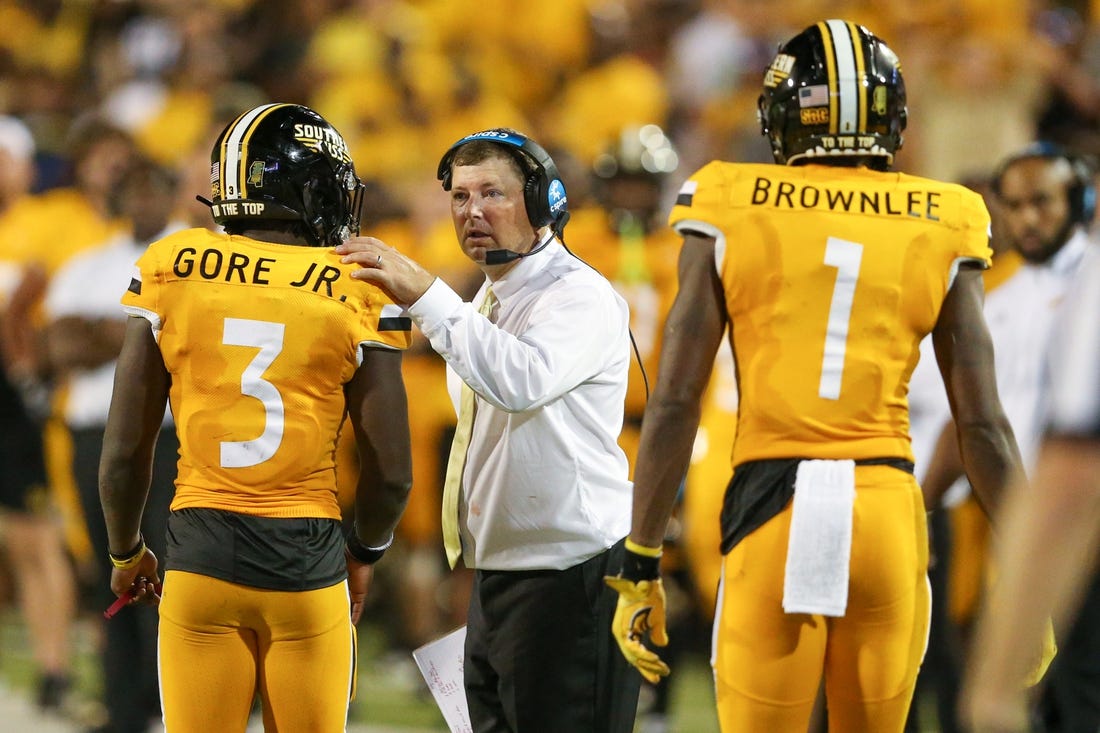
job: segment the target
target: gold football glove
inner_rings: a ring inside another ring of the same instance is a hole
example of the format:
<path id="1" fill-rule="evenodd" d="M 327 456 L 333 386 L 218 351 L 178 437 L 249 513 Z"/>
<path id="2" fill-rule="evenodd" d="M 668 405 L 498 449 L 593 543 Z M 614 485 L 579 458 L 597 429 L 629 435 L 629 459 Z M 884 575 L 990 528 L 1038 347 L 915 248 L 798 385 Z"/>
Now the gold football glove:
<path id="1" fill-rule="evenodd" d="M 612 625 L 613 634 L 625 658 L 651 683 L 657 683 L 660 677 L 670 674 L 670 669 L 655 653 L 644 646 L 643 640 L 648 632 L 651 643 L 664 647 L 668 642 L 665 624 L 665 596 L 661 579 L 634 582 L 620 577 L 606 577 L 605 582 L 620 594 Z"/>
<path id="2" fill-rule="evenodd" d="M 652 651 L 644 645 L 647 636 L 652 644 L 662 647 L 667 645 L 665 594 L 658 572 L 660 548 L 645 548 L 628 540 L 623 574 L 605 577 L 605 583 L 619 594 L 616 611 L 612 623 L 612 632 L 625 658 L 645 679 L 654 684 L 670 673 L 669 667 Z"/>

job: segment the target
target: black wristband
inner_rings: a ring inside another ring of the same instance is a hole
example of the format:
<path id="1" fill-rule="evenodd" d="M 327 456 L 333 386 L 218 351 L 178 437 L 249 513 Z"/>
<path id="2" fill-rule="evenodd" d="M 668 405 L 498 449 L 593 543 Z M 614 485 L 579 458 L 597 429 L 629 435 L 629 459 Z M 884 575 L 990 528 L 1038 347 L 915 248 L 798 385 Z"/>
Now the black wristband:
<path id="1" fill-rule="evenodd" d="M 659 571 L 660 557 L 652 557 L 633 552 L 626 548 L 624 555 L 622 577 L 633 582 L 656 579 L 660 575 Z"/>
<path id="2" fill-rule="evenodd" d="M 365 564 L 372 565 L 382 558 L 385 552 L 392 543 L 393 539 L 392 535 L 386 543 L 380 547 L 370 547 L 366 545 L 360 540 L 354 527 L 347 535 L 346 542 L 346 550 L 350 556 L 358 562 Z"/>

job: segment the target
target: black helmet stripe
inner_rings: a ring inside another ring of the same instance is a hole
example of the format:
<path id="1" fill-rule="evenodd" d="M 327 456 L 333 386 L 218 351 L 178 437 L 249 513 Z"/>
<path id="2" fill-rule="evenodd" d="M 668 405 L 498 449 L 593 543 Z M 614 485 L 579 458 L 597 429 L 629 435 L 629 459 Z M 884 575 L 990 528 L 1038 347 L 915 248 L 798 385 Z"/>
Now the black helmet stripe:
<path id="1" fill-rule="evenodd" d="M 221 184 L 224 199 L 247 198 L 246 186 L 247 176 L 248 145 L 251 135 L 261 121 L 274 110 L 292 105 L 282 103 L 272 103 L 254 108 L 237 118 L 223 137 L 223 144 L 220 152 Z"/>
<path id="2" fill-rule="evenodd" d="M 849 21 L 847 25 L 852 46 L 856 66 L 854 84 L 858 108 L 858 121 L 856 130 L 862 132 L 867 130 L 868 120 L 868 102 L 870 89 L 864 86 L 863 80 L 867 78 L 867 68 L 868 60 L 866 56 L 866 49 L 860 38 L 857 26 Z"/>
<path id="3" fill-rule="evenodd" d="M 818 23 L 825 51 L 830 89 L 830 134 L 853 134 L 866 129 L 866 98 L 861 82 L 866 71 L 863 50 L 855 24 L 841 20 L 833 19 Z"/>

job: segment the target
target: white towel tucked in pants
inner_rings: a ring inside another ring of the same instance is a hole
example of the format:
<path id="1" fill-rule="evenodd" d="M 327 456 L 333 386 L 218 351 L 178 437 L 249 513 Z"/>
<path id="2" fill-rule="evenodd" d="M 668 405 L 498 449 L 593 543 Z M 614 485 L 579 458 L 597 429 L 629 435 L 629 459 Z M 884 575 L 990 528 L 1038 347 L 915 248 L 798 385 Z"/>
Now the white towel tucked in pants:
<path id="1" fill-rule="evenodd" d="M 855 482 L 855 462 L 851 460 L 808 460 L 799 463 L 795 485 L 784 584 L 783 606 L 786 613 L 807 613 L 843 617 L 847 606 Z"/>

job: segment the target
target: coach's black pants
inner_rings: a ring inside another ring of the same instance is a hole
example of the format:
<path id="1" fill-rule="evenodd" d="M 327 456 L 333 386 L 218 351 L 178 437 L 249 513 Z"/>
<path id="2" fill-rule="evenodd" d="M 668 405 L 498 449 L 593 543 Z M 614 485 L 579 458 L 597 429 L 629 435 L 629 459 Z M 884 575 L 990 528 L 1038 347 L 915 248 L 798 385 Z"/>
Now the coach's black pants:
<path id="1" fill-rule="evenodd" d="M 464 665 L 464 679 L 474 733 L 629 733 L 633 729 L 641 678 L 638 672 L 625 661 L 610 631 L 618 595 L 604 584 L 603 576 L 622 567 L 623 542 L 581 564 L 562 571 L 476 571 L 469 610 Z"/>

